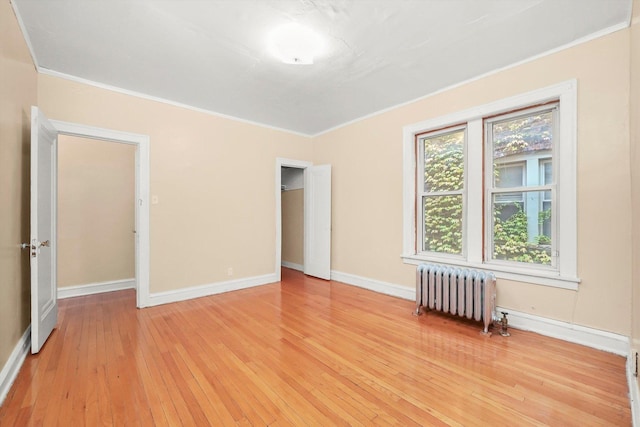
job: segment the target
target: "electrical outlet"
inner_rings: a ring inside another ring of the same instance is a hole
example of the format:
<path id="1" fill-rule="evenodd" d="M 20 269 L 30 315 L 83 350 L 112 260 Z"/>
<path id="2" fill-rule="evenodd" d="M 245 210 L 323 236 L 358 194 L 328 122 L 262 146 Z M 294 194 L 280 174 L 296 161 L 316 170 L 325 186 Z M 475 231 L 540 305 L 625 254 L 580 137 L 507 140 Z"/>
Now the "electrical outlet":
<path id="1" fill-rule="evenodd" d="M 232 267 L 228 267 L 227 271 L 227 275 L 229 276 L 233 276 L 233 269 Z"/>

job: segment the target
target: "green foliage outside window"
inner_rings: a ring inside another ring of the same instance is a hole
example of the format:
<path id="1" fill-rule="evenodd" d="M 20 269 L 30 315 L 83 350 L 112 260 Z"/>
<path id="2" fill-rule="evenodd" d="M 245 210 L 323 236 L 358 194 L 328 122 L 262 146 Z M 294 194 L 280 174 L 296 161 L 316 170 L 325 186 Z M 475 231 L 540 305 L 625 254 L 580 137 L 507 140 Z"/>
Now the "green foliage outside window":
<path id="1" fill-rule="evenodd" d="M 507 204 L 494 204 L 494 215 L 493 258 L 512 261 L 551 265 L 551 238 L 541 232 L 531 240 L 528 234 L 528 219 L 522 204 L 514 203 Z M 504 159 L 517 154 L 522 155 L 530 154 L 534 155 L 538 152 L 552 150 L 553 132 L 553 114 L 548 111 L 495 123 L 492 125 L 493 139 L 494 171 L 495 181 L 500 182 L 499 165 L 504 163 Z M 542 230 L 544 223 L 550 220 L 551 209 L 538 211 L 538 229 Z M 510 215 L 504 215 L 504 209 L 509 209 Z"/>
<path id="2" fill-rule="evenodd" d="M 462 254 L 462 195 L 458 194 L 450 195 L 438 195 L 438 192 L 462 190 L 464 185 L 464 131 L 440 135 L 424 141 L 425 170 L 424 177 L 425 190 L 433 194 L 424 197 L 424 250 L 443 253 Z"/>
<path id="3" fill-rule="evenodd" d="M 425 250 L 430 251 L 443 253 L 458 254 L 462 253 L 462 196 L 436 196 L 434 197 L 426 197 L 424 202 L 425 220 Z"/>
<path id="4" fill-rule="evenodd" d="M 520 204 L 514 203 L 509 204 L 498 204 L 494 205 L 494 252 L 493 257 L 497 259 L 529 263 L 551 265 L 551 250 L 549 237 L 542 234 L 537 236 L 534 242 L 528 241 L 528 219 Z M 538 213 L 538 224 L 541 226 L 543 222 L 549 220 L 551 213 L 550 209 Z M 515 212 L 506 219 L 503 219 L 503 210 L 508 209 L 514 209 L 515 206 Z"/>
<path id="5" fill-rule="evenodd" d="M 447 134 L 443 134 L 422 140 L 424 151 L 424 191 L 429 193 L 423 197 L 424 221 L 424 250 L 452 254 L 462 254 L 463 237 L 462 230 L 463 203 L 461 194 L 437 194 L 441 192 L 462 190 L 464 186 L 464 131 L 458 131 Z M 521 203 L 495 203 L 494 208 L 494 216 L 493 257 L 497 259 L 547 265 L 551 265 L 551 238 L 542 232 L 531 241 L 528 236 L 527 215 Z M 494 139 L 493 144 L 494 163 L 506 158 L 518 154 L 534 153 L 552 148 L 552 115 L 549 111 L 493 124 Z M 541 231 L 542 225 L 550 220 L 551 210 L 547 209 L 538 213 L 538 226 Z M 499 181 L 499 167 L 494 167 L 495 180 Z"/>

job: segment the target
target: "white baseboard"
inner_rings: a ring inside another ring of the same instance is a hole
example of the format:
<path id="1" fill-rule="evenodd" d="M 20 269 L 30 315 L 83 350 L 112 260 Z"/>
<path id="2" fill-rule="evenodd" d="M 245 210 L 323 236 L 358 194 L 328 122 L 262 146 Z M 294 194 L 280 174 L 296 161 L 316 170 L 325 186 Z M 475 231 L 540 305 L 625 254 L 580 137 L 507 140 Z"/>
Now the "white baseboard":
<path id="1" fill-rule="evenodd" d="M 540 334 L 579 344 L 627 357 L 629 353 L 630 346 L 628 337 L 618 334 L 578 325 L 529 314 L 501 307 L 497 307 L 498 314 L 503 311 L 508 313 L 508 317 L 509 325 L 517 329 L 535 332 Z"/>
<path id="2" fill-rule="evenodd" d="M 100 293 L 116 291 L 126 289 L 136 289 L 136 283 L 135 279 L 122 279 L 124 280 L 119 280 L 96 283 L 58 288 L 57 292 L 58 294 L 58 299 L 61 299 L 73 297 L 90 295 Z"/>
<path id="3" fill-rule="evenodd" d="M 192 299 L 242 289 L 273 283 L 277 281 L 276 274 L 271 272 L 271 274 L 209 284 L 150 294 L 148 306 L 153 306 Z"/>
<path id="4" fill-rule="evenodd" d="M 0 406 L 2 405 L 28 353 L 31 346 L 31 326 L 29 326 L 19 340 L 4 366 L 0 372 Z"/>
<path id="5" fill-rule="evenodd" d="M 640 427 L 640 390 L 638 385 L 637 378 L 634 374 L 635 370 L 635 355 L 633 350 L 629 352 L 627 359 L 627 368 L 626 370 L 629 389 L 629 396 L 631 408 L 632 422 L 633 427 Z"/>
<path id="6" fill-rule="evenodd" d="M 497 307 L 497 312 L 503 311 L 508 312 L 509 325 L 514 328 L 529 331 L 598 349 L 624 356 L 628 356 L 630 346 L 628 337 L 613 333 L 524 313 L 501 307 Z M 337 271 L 331 271 L 331 279 L 337 281 L 367 289 L 377 292 L 409 300 L 415 300 L 415 289 L 408 287 L 367 278 Z"/>
<path id="7" fill-rule="evenodd" d="M 332 270 L 331 273 L 331 279 L 336 281 L 355 286 L 374 291 L 380 293 L 409 300 L 415 300 L 416 293 L 415 289 L 404 286 L 355 275 Z"/>
<path id="8" fill-rule="evenodd" d="M 304 271 L 304 266 L 300 264 L 290 262 L 286 261 L 281 261 L 282 268 L 283 267 L 284 267 L 292 269 L 299 271 Z"/>

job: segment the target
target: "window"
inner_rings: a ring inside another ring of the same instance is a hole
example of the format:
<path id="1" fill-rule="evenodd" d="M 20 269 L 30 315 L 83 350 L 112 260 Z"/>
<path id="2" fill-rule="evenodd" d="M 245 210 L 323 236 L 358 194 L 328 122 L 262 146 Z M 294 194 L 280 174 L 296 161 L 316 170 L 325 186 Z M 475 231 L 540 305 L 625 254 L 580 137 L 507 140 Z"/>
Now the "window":
<path id="1" fill-rule="evenodd" d="M 418 144 L 420 164 L 419 169 L 420 188 L 417 192 L 417 203 L 421 208 L 420 234 L 421 251 L 462 255 L 463 247 L 463 211 L 464 177 L 464 152 L 465 128 L 450 131 L 431 133 L 420 138 Z"/>
<path id="2" fill-rule="evenodd" d="M 404 214 L 403 261 L 414 264 L 429 261 L 493 271 L 501 278 L 577 290 L 576 196 L 576 82 L 565 83 L 409 126 L 404 128 Z"/>
<path id="3" fill-rule="evenodd" d="M 553 149 L 557 109 L 557 103 L 484 120 L 487 145 L 490 156 L 486 169 L 490 171 L 490 178 L 486 179 L 491 212 L 487 220 L 489 226 L 488 239 L 490 248 L 487 259 L 555 267 L 555 234 L 552 230 L 550 219 L 554 217 L 551 201 L 555 190 L 552 179 Z M 540 174 L 541 166 L 544 173 Z"/>

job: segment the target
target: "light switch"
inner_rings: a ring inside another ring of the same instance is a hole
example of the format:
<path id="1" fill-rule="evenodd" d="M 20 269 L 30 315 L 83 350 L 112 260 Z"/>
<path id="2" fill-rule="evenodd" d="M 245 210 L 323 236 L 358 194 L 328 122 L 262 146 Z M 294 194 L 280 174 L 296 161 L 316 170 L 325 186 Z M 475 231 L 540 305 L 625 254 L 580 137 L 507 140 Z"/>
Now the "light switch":
<path id="1" fill-rule="evenodd" d="M 152 204 L 154 205 L 159 203 L 159 199 L 157 195 L 152 195 L 151 201 L 151 205 Z"/>

